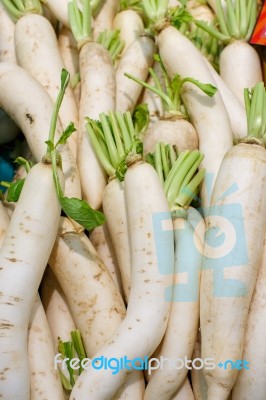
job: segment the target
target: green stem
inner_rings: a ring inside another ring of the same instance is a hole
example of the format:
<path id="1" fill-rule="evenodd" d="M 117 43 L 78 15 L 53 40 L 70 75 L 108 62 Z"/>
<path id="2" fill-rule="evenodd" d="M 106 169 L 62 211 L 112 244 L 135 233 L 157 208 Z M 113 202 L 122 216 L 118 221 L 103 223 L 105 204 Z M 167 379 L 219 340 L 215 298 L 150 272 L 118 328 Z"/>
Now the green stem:
<path id="1" fill-rule="evenodd" d="M 69 20 L 72 32 L 77 42 L 79 43 L 87 39 L 91 39 L 92 35 L 92 30 L 91 26 L 92 18 L 91 11 L 90 0 L 83 0 L 83 7 L 81 12 L 78 7 L 77 0 L 71 0 L 68 4 L 68 10 Z"/>
<path id="2" fill-rule="evenodd" d="M 261 83 L 256 84 L 254 88 L 250 90 L 246 89 L 244 91 L 244 97 L 246 110 L 248 131 L 248 137 L 252 137 L 260 139 L 265 143 L 266 128 L 265 117 L 266 92 L 263 82 L 259 82 Z"/>
<path id="3" fill-rule="evenodd" d="M 195 197 L 197 192 L 197 190 L 203 179 L 205 175 L 206 171 L 203 167 L 193 178 L 187 185 L 187 186 L 182 188 L 177 196 L 175 200 L 175 204 L 182 207 L 187 206 L 188 206 Z"/>
<path id="4" fill-rule="evenodd" d="M 161 155 L 160 143 L 156 143 L 155 151 L 154 156 L 155 169 L 157 172 L 160 180 L 163 186 L 164 181 L 163 168 L 163 167 Z"/>
<path id="5" fill-rule="evenodd" d="M 16 21 L 23 16 L 30 13 L 34 14 L 38 14 L 42 15 L 43 13 L 42 7 L 40 1 L 38 0 L 12 0 L 14 1 L 8 0 L 1 0 L 3 5 L 13 20 Z"/>
<path id="6" fill-rule="evenodd" d="M 6 181 L 0 181 L 0 185 L 4 187 L 9 188 L 10 187 L 10 183 Z"/>
<path id="7" fill-rule="evenodd" d="M 156 88 L 142 80 L 131 75 L 127 73 L 124 73 L 125 76 L 129 78 L 143 86 L 143 87 L 147 88 L 155 93 L 160 96 L 161 99 L 166 103 L 169 110 L 174 110 L 174 106 L 172 102 L 168 96 L 160 90 Z"/>

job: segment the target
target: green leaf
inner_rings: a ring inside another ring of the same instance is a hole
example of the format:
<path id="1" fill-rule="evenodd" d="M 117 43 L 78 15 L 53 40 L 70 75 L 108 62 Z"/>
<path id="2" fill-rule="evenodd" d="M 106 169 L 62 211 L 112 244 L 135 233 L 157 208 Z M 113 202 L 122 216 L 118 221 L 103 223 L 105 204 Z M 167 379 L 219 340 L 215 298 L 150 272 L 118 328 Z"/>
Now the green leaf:
<path id="1" fill-rule="evenodd" d="M 126 157 L 123 157 L 123 158 L 119 164 L 118 165 L 116 169 L 115 174 L 118 180 L 122 182 L 124 179 L 125 174 L 127 170 Z"/>
<path id="2" fill-rule="evenodd" d="M 154 154 L 152 153 L 148 153 L 145 158 L 146 162 L 148 163 L 155 168 L 155 163 Z"/>
<path id="3" fill-rule="evenodd" d="M 60 144 L 64 144 L 66 143 L 68 138 L 76 131 L 76 129 L 73 122 L 71 122 L 64 131 L 58 141 L 55 146 L 55 148 Z"/>
<path id="4" fill-rule="evenodd" d="M 65 94 L 65 91 L 68 85 L 70 79 L 70 75 L 68 71 L 67 70 L 63 68 L 61 72 L 61 92 L 62 90 Z"/>
<path id="5" fill-rule="evenodd" d="M 144 130 L 145 130 L 148 125 L 149 121 L 149 112 L 147 104 L 139 104 L 135 109 L 133 113 L 132 118 L 135 130 L 138 134 Z"/>
<path id="6" fill-rule="evenodd" d="M 47 140 L 46 142 L 45 140 L 45 145 L 46 143 L 48 147 L 50 152 L 52 152 L 55 148 L 53 142 L 51 140 Z"/>
<path id="7" fill-rule="evenodd" d="M 5 199 L 9 202 L 16 202 L 19 200 L 20 194 L 22 190 L 23 186 L 25 182 L 25 178 L 21 179 L 19 179 L 14 182 L 11 183 L 8 189 L 7 198 Z"/>
<path id="8" fill-rule="evenodd" d="M 77 199 L 79 198 L 74 198 L 60 197 L 59 200 L 62 208 L 66 215 L 77 222 L 81 225 L 88 230 L 91 230 L 98 226 L 102 225 L 105 221 L 105 217 L 103 213 L 98 211 L 91 208 L 88 203 L 83 200 Z"/>

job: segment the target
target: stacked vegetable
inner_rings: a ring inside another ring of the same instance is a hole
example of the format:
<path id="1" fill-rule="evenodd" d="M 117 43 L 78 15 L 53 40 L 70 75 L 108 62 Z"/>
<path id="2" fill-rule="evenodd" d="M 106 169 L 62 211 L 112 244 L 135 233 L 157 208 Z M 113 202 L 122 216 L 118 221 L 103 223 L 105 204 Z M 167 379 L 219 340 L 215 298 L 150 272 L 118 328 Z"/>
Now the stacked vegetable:
<path id="1" fill-rule="evenodd" d="M 55 1 L 0 0 L 0 107 L 12 120 L 1 126 L 1 145 L 8 149 L 9 162 L 14 159 L 15 176 L 1 175 L 0 233 L 0 398 L 7 400 L 64 400 L 123 400 L 223 400 L 266 399 L 266 381 L 263 376 L 266 348 L 263 334 L 266 323 L 265 305 L 266 159 L 266 93 L 257 49 L 248 44 L 260 8 L 256 0 L 203 2 L 195 0 L 170 1 L 166 0 L 85 0 Z M 103 368 L 102 361 L 134 360 L 134 368 L 126 364 L 120 368 L 111 363 Z"/>

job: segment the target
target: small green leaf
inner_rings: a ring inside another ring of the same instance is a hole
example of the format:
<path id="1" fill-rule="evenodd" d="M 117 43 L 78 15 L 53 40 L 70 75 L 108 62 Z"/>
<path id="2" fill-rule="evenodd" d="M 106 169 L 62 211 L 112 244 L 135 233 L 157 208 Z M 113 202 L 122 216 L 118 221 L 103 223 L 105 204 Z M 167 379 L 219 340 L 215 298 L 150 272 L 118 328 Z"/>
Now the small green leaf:
<path id="1" fill-rule="evenodd" d="M 148 153 L 145 158 L 146 162 L 148 163 L 155 168 L 155 164 L 154 155 L 153 153 Z"/>
<path id="2" fill-rule="evenodd" d="M 105 221 L 105 217 L 103 213 L 93 209 L 83 200 L 77 199 L 79 198 L 74 198 L 60 197 L 59 201 L 63 210 L 68 217 L 74 220 L 88 230 L 91 230 L 98 226 L 102 225 Z"/>
<path id="3" fill-rule="evenodd" d="M 70 75 L 68 71 L 67 70 L 63 68 L 61 74 L 61 91 L 65 92 L 66 89 L 68 85 L 70 79 Z"/>
<path id="4" fill-rule="evenodd" d="M 51 140 L 47 140 L 46 142 L 45 140 L 45 145 L 46 143 L 48 147 L 50 152 L 52 152 L 55 148 L 53 142 Z"/>
<path id="5" fill-rule="evenodd" d="M 8 189 L 7 198 L 5 199 L 9 202 L 17 202 L 20 196 L 23 186 L 25 182 L 25 178 L 21 179 L 19 179 L 14 182 L 11 183 Z"/>
<path id="6" fill-rule="evenodd" d="M 124 177 L 127 170 L 126 157 L 123 157 L 123 158 L 119 164 L 118 165 L 116 169 L 115 174 L 118 180 L 122 182 L 123 180 L 124 182 Z"/>
<path id="7" fill-rule="evenodd" d="M 55 148 L 60 144 L 64 144 L 66 143 L 68 138 L 76 131 L 76 129 L 73 122 L 71 122 L 64 131 L 58 141 L 55 146 Z"/>
<path id="8" fill-rule="evenodd" d="M 135 130 L 138 134 L 144 130 L 145 130 L 148 125 L 149 121 L 149 112 L 147 104 L 139 104 L 135 109 L 133 113 L 132 118 Z"/>

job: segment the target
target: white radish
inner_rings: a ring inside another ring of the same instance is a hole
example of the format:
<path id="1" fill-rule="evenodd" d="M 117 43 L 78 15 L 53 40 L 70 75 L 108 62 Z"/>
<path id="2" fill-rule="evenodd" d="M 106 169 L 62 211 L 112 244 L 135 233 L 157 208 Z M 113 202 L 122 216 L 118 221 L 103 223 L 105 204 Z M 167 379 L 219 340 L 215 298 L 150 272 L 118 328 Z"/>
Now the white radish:
<path id="1" fill-rule="evenodd" d="M 144 154 L 152 152 L 155 150 L 156 143 L 160 142 L 175 145 L 179 152 L 187 150 L 193 150 L 199 148 L 199 140 L 196 132 L 192 124 L 185 119 L 181 119 L 177 116 L 173 115 L 167 115 L 152 125 L 147 131 L 143 139 L 144 149 Z"/>
<path id="2" fill-rule="evenodd" d="M 85 233 L 78 234 L 74 231 L 71 232 L 71 222 L 64 218 L 61 222 L 61 229 L 58 236 L 50 258 L 49 263 L 65 295 L 76 325 L 80 331 L 83 338 L 84 344 L 88 357 L 93 356 L 103 345 L 121 322 L 125 314 L 125 307 L 122 298 L 111 277 Z"/>
<path id="3" fill-rule="evenodd" d="M 247 136 L 247 125 L 245 109 L 242 102 L 240 101 L 230 89 L 230 88 L 207 60 L 205 60 L 207 66 L 215 81 L 215 83 L 222 97 L 229 118 L 232 131 L 234 139 L 242 138 Z"/>
<path id="4" fill-rule="evenodd" d="M 34 14 L 28 14 L 19 19 L 15 26 L 15 45 L 18 64 L 30 73 L 36 80 L 40 82 L 55 103 L 58 92 L 61 72 L 64 66 L 59 50 L 56 35 L 51 24 L 47 19 L 40 15 Z M 59 112 L 59 118 L 64 129 L 72 122 L 77 126 L 78 118 L 78 111 L 73 92 L 70 86 L 68 86 Z M 69 144 L 75 160 L 77 149 L 77 133 L 73 133 L 69 139 Z"/>
<path id="5" fill-rule="evenodd" d="M 10 220 L 10 219 L 6 210 L 1 200 L 0 205 L 0 247 L 5 237 L 6 233 Z"/>
<path id="6" fill-rule="evenodd" d="M 113 22 L 114 18 L 117 13 L 119 6 L 119 0 L 105 0 L 98 14 L 95 18 L 94 20 L 94 24 L 93 39 L 96 40 L 101 32 L 103 32 L 106 28 L 109 32 L 110 31 L 112 30 Z"/>
<path id="7" fill-rule="evenodd" d="M 29 73 L 20 67 L 9 63 L 0 63 L 0 105 L 15 122 L 24 134 L 35 159 L 39 162 L 45 153 L 46 149 L 45 141 L 47 140 L 47 132 L 49 132 L 50 125 L 53 109 L 53 103 L 49 96 L 39 82 L 32 78 Z M 61 151 L 63 170 L 66 178 L 65 191 L 66 196 L 80 198 L 81 194 L 79 177 L 76 165 L 68 145 L 64 145 Z M 58 122 L 56 135 L 58 139 L 63 129 Z"/>
<path id="8" fill-rule="evenodd" d="M 251 45 L 244 41 L 239 41 L 235 40 L 224 48 L 220 55 L 220 75 L 237 98 L 244 104 L 244 88 L 251 88 L 263 80 L 260 59 L 258 54 L 254 48 Z"/>
<path id="9" fill-rule="evenodd" d="M 207 23 L 214 23 L 215 19 L 215 15 L 211 9 L 207 4 L 205 4 L 198 0 L 189 0 L 186 5 L 187 9 L 192 16 L 197 20 L 203 21 Z"/>
<path id="10" fill-rule="evenodd" d="M 51 269 L 47 267 L 42 281 L 41 290 L 41 298 L 49 326 L 50 328 L 55 350 L 57 353 L 58 343 L 58 337 L 64 342 L 70 341 L 71 339 L 70 333 L 76 329 L 70 310 L 62 290 L 57 281 Z"/>
<path id="11" fill-rule="evenodd" d="M 28 351 L 30 371 L 31 376 L 30 383 L 30 400 L 41 400 L 47 398 L 50 400 L 64 400 L 64 393 L 60 378 L 58 371 L 54 367 L 54 358 L 55 354 L 54 347 L 50 330 L 42 304 L 38 295 L 34 303 L 29 323 L 28 344 Z"/>
<path id="12" fill-rule="evenodd" d="M 244 344 L 244 336 L 248 312 L 262 254 L 264 233 L 266 228 L 266 188 L 260 183 L 265 181 L 266 173 L 266 151 L 260 144 L 240 143 L 227 152 L 221 165 L 212 195 L 210 211 L 206 221 L 208 228 L 204 253 L 205 258 L 201 282 L 201 310 L 202 358 L 211 357 L 215 358 L 216 363 L 223 362 L 229 359 L 234 360 L 241 360 Z M 208 388 L 208 400 L 226 400 L 236 380 L 238 371 L 225 366 L 203 370 Z M 218 231 L 224 235 L 224 243 L 219 246 L 212 246 Z M 240 226 L 236 222 L 240 220 Z M 242 231 L 244 236 L 241 238 Z"/>
<path id="13" fill-rule="evenodd" d="M 71 82 L 79 72 L 79 56 L 76 41 L 70 29 L 65 26 L 62 26 L 59 33 L 58 38 L 58 45 L 61 56 L 64 64 L 67 70 L 70 74 Z"/>
<path id="14" fill-rule="evenodd" d="M 142 90 L 140 85 L 124 76 L 125 72 L 145 81 L 149 73 L 149 69 L 153 63 L 153 56 L 156 50 L 154 40 L 147 36 L 141 36 L 133 42 L 131 44 L 127 49 L 122 58 L 121 58 L 116 70 L 116 111 L 126 112 L 127 111 L 133 111 Z"/>
<path id="15" fill-rule="evenodd" d="M 233 141 L 233 137 L 229 119 L 221 96 L 218 91 L 213 97 L 208 97 L 202 94 L 199 88 L 189 83 L 185 83 L 182 92 L 182 99 L 190 115 L 191 121 L 197 131 L 199 138 L 199 149 L 205 156 L 201 166 L 206 168 L 207 173 L 213 175 L 213 182 L 215 180 L 225 153 L 232 147 Z M 171 78 L 176 74 L 186 77 L 189 76 L 203 83 L 209 83 L 215 86 L 215 81 L 209 71 L 200 52 L 196 48 L 193 43 L 172 26 L 168 26 L 159 33 L 157 38 L 160 55 L 168 73 Z M 203 205 L 207 207 L 209 203 L 208 195 L 205 187 L 202 188 L 202 199 Z"/>
<path id="16" fill-rule="evenodd" d="M 206 382 L 202 370 L 196 369 L 193 368 L 191 372 L 191 377 L 192 387 L 195 398 L 195 400 L 203 400 L 207 399 L 207 392 L 208 390 Z M 201 358 L 201 345 L 199 341 L 197 341 L 195 345 L 194 351 L 193 354 L 193 359 L 200 358 Z"/>
<path id="17" fill-rule="evenodd" d="M 64 26 L 69 27 L 68 12 L 68 4 L 67 0 L 45 0 L 45 3 L 50 10 L 57 19 L 57 20 L 61 22 Z"/>
<path id="18" fill-rule="evenodd" d="M 126 211 L 126 206 L 124 194 L 124 184 L 117 179 L 112 179 L 106 187 L 103 197 L 103 210 L 106 217 L 106 221 L 114 248 L 120 272 L 123 290 L 127 303 L 130 290 L 131 276 L 130 246 L 128 232 L 129 227 L 128 226 Z"/>
<path id="19" fill-rule="evenodd" d="M 176 394 L 172 397 L 171 396 L 171 400 L 195 400 L 193 392 L 189 381 L 187 377 Z"/>
<path id="20" fill-rule="evenodd" d="M 136 357 L 150 356 L 161 341 L 165 331 L 171 305 L 165 299 L 165 289 L 172 284 L 173 262 L 173 228 L 167 202 L 158 176 L 153 168 L 149 164 L 138 162 L 129 167 L 125 176 L 125 193 L 130 234 L 132 273 L 130 293 L 126 316 L 116 332 L 110 338 L 107 343 L 94 357 L 102 356 L 109 358 L 114 357 L 118 358 L 126 356 L 131 360 Z M 122 384 L 126 376 L 126 370 L 122 369 L 114 376 L 110 370 L 96 370 L 88 365 L 88 369 L 81 374 L 71 394 L 70 400 L 78 399 L 83 400 L 89 397 L 94 400 L 99 399 L 110 399 Z M 160 265 L 157 253 L 159 249 L 157 244 L 160 240 L 164 240 L 164 249 L 167 259 L 164 266 Z M 153 219 L 157 216 L 161 222 L 159 230 L 155 229 Z M 166 240 L 164 229 L 168 230 Z M 162 228 L 162 220 L 166 221 Z M 164 267 L 164 274 L 161 268 Z"/>
<path id="21" fill-rule="evenodd" d="M 113 21 L 113 28 L 114 30 L 118 29 L 120 32 L 120 39 L 124 41 L 125 45 L 122 51 L 121 55 L 123 55 L 131 43 L 139 37 L 144 31 L 144 25 L 142 19 L 136 11 L 130 9 L 126 9 L 128 10 L 123 10 L 117 13 Z"/>
<path id="22" fill-rule="evenodd" d="M 8 62 L 16 64 L 17 63 L 15 50 L 14 39 L 14 34 L 15 24 L 7 13 L 1 2 L 0 4 L 0 61 L 3 62 Z"/>
<path id="23" fill-rule="evenodd" d="M 14 399 L 29 399 L 30 380 L 27 356 L 27 333 L 30 314 L 40 282 L 56 237 L 61 209 L 57 196 L 53 179 L 51 165 L 41 163 L 35 165 L 30 171 L 28 175 L 15 210 L 6 233 L 6 237 L 0 251 L 1 268 L 0 273 L 1 278 L 0 283 L 0 347 L 6 350 L 2 352 L 0 363 L 0 373 L 2 377 L 0 384 L 0 394 L 3 398 Z"/>
<path id="24" fill-rule="evenodd" d="M 123 291 L 121 279 L 121 275 L 118 267 L 113 245 L 111 239 L 106 223 L 96 228 L 90 233 L 89 237 L 92 243 L 109 272 L 120 292 L 123 298 Z"/>
<path id="25" fill-rule="evenodd" d="M 266 387 L 264 376 L 266 355 L 266 350 L 264 338 L 264 334 L 266 317 L 266 289 L 265 285 L 266 271 L 266 245 L 265 234 L 264 236 L 263 253 L 254 292 L 253 295 L 249 312 L 245 334 L 245 338 L 244 349 L 242 359 L 248 361 L 247 369 L 242 369 L 239 373 L 235 384 L 233 388 L 232 397 L 233 400 L 245 400 L 253 398 L 257 400 L 261 400 L 265 399 Z"/>
<path id="26" fill-rule="evenodd" d="M 148 384 L 145 393 L 144 400 L 150 400 L 159 398 L 162 400 L 169 400 L 181 386 L 185 379 L 188 371 L 186 368 L 176 369 L 174 362 L 175 358 L 185 359 L 186 356 L 190 361 L 192 355 L 196 340 L 199 322 L 199 285 L 203 255 L 204 233 L 201 229 L 201 237 L 198 236 L 199 228 L 194 229 L 187 216 L 182 218 L 177 216 L 173 221 L 175 241 L 175 270 L 173 292 L 170 314 L 166 331 L 160 351 L 160 355 L 172 361 L 172 364 L 167 363 L 161 368 L 156 370 Z M 205 225 L 203 221 L 198 225 Z"/>

